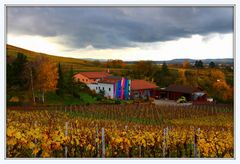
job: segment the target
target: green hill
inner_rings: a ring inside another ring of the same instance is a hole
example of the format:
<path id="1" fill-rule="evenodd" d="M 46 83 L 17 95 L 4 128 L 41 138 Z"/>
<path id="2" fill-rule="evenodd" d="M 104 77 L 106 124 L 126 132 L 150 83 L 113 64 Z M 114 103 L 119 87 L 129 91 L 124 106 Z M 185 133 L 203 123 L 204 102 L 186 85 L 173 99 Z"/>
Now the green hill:
<path id="1" fill-rule="evenodd" d="M 45 56 L 57 62 L 67 63 L 78 64 L 84 65 L 89 64 L 90 64 L 90 62 L 85 60 L 78 59 L 72 58 L 63 57 L 55 56 L 47 54 L 36 52 L 28 50 L 14 46 L 10 45 L 7 45 L 7 56 L 10 57 L 16 57 L 17 55 L 17 53 L 21 53 L 25 54 L 28 58 L 30 60 L 35 60 L 40 56 Z"/>
<path id="2" fill-rule="evenodd" d="M 27 56 L 28 60 L 32 61 L 37 60 L 38 57 L 43 56 L 47 57 L 54 61 L 58 63 L 61 63 L 65 69 L 70 69 L 68 68 L 73 67 L 74 70 L 80 70 L 78 71 L 85 70 L 93 70 L 97 69 L 93 61 L 89 61 L 80 59 L 71 58 L 55 56 L 43 53 L 36 52 L 25 49 L 18 47 L 10 45 L 7 45 L 7 61 L 10 62 L 15 59 L 18 53 L 22 53 Z"/>

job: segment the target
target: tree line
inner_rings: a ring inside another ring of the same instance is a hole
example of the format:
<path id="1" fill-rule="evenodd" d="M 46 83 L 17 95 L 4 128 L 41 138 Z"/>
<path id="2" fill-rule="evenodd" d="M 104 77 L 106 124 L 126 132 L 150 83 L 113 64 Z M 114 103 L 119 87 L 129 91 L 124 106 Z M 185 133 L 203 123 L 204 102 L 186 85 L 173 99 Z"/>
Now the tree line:
<path id="1" fill-rule="evenodd" d="M 16 91 L 22 91 L 27 90 L 31 92 L 32 96 L 32 100 L 35 104 L 37 98 L 41 99 L 43 103 L 45 100 L 45 93 L 49 91 L 53 91 L 57 89 L 56 88 L 58 77 L 57 68 L 55 64 L 47 58 L 43 57 L 39 57 L 38 60 L 34 61 L 29 61 L 25 55 L 21 53 L 18 53 L 16 59 L 11 63 L 7 63 L 7 88 L 10 93 L 13 89 L 16 93 Z"/>
<path id="2" fill-rule="evenodd" d="M 80 92 L 86 92 L 93 95 L 89 88 L 85 84 L 75 80 L 74 75 L 76 72 L 71 68 L 63 72 L 61 64 L 53 61 L 48 58 L 41 56 L 37 60 L 33 61 L 28 60 L 26 55 L 18 52 L 16 59 L 11 62 L 7 62 L 7 94 L 15 93 L 23 91 L 28 91 L 33 103 L 37 101 L 45 102 L 45 93 L 50 92 L 55 92 L 58 96 L 63 97 L 67 95 L 80 98 Z M 209 63 L 209 70 L 204 68 L 202 60 L 197 60 L 193 68 L 188 61 L 184 61 L 181 68 L 170 67 L 165 61 L 161 65 L 157 65 L 154 61 L 139 61 L 131 65 L 128 65 L 128 68 L 120 71 L 117 75 L 127 77 L 131 79 L 144 79 L 155 83 L 160 87 L 166 87 L 171 84 L 178 84 L 196 86 L 202 87 L 204 89 L 212 96 L 218 98 L 221 100 L 233 100 L 233 86 L 229 85 L 224 73 L 220 69 L 216 69 L 216 65 L 213 61 Z M 110 67 L 115 67 L 113 63 L 117 63 L 123 67 L 122 61 L 108 61 L 113 65 Z M 110 68 L 107 65 L 106 68 Z"/>
<path id="3" fill-rule="evenodd" d="M 16 59 L 11 62 L 7 62 L 7 94 L 16 94 L 17 92 L 21 92 L 26 91 L 31 94 L 31 98 L 33 103 L 40 102 L 45 103 L 45 93 L 50 92 L 56 92 L 57 95 L 62 96 L 68 94 L 72 96 L 79 97 L 79 91 L 89 91 L 88 87 L 84 84 L 76 81 L 74 78 L 74 72 L 72 68 L 69 71 L 65 72 L 62 71 L 61 64 L 53 61 L 46 57 L 40 57 L 34 61 L 28 61 L 27 56 L 21 53 L 18 53 Z"/>
<path id="4" fill-rule="evenodd" d="M 229 84 L 223 71 L 223 70 L 217 68 L 216 64 L 213 62 L 209 62 L 207 69 L 201 60 L 197 60 L 192 67 L 188 61 L 184 61 L 181 67 L 169 67 L 169 65 L 164 62 L 160 65 L 158 65 L 153 61 L 139 61 L 132 65 L 131 69 L 129 69 L 122 75 L 133 79 L 144 79 L 156 83 L 160 87 L 164 88 L 172 84 L 189 85 L 195 87 L 200 87 L 204 89 L 208 94 L 210 96 L 222 102 L 232 102 L 233 98 L 233 88 L 232 84 Z"/>

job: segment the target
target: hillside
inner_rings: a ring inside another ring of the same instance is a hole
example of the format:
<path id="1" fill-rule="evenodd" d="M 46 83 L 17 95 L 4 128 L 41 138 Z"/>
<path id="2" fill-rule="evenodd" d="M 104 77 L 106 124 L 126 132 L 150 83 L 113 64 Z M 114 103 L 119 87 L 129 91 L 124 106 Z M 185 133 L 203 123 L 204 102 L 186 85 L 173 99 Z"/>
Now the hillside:
<path id="1" fill-rule="evenodd" d="M 106 71 L 106 68 L 96 64 L 94 60 L 89 61 L 89 60 L 80 59 L 63 57 L 50 55 L 48 54 L 37 52 L 32 51 L 18 47 L 10 45 L 7 45 L 7 61 L 10 62 L 16 58 L 17 54 L 18 53 L 22 53 L 27 56 L 28 60 L 33 61 L 37 59 L 38 57 L 43 56 L 47 57 L 56 62 L 61 64 L 62 65 L 64 70 L 67 70 L 71 68 L 71 67 L 76 71 Z M 123 69 L 113 68 L 110 70 L 115 71 L 120 71 Z"/>
<path id="2" fill-rule="evenodd" d="M 43 56 L 47 57 L 56 62 L 61 63 L 65 65 L 69 65 L 74 66 L 74 65 L 83 66 L 93 66 L 93 63 L 89 61 L 80 59 L 71 58 L 55 56 L 43 53 L 36 52 L 25 49 L 10 45 L 7 45 L 7 58 L 9 62 L 17 56 L 17 53 L 22 53 L 27 56 L 28 60 L 36 60 L 38 57 Z"/>

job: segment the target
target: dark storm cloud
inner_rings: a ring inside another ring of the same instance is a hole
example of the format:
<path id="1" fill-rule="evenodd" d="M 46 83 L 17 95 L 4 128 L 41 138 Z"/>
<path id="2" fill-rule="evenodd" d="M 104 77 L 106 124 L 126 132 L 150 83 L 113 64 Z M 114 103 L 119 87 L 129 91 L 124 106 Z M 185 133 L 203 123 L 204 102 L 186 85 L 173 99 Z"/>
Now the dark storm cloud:
<path id="1" fill-rule="evenodd" d="M 58 36 L 62 37 L 63 41 L 67 46 L 75 48 L 82 48 L 91 45 L 96 48 L 113 48 L 134 46 L 135 43 L 141 42 L 145 43 L 174 40 L 184 37 L 189 37 L 194 34 L 205 35 L 213 33 L 229 33 L 233 31 L 233 7 L 149 7 L 7 7 L 7 29 L 9 33 L 48 36 Z"/>

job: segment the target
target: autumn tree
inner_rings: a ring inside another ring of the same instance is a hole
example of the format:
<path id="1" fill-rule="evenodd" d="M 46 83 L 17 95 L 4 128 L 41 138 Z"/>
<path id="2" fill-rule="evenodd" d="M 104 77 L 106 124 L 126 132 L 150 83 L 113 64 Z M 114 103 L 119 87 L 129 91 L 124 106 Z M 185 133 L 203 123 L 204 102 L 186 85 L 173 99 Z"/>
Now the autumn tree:
<path id="1" fill-rule="evenodd" d="M 221 70 L 217 69 L 211 69 L 209 72 L 209 78 L 213 80 L 213 81 L 220 80 L 225 80 L 225 75 Z"/>
<path id="2" fill-rule="evenodd" d="M 125 65 L 124 61 L 120 60 L 108 60 L 105 64 L 106 67 L 109 68 L 121 68 L 125 67 Z"/>
<path id="3" fill-rule="evenodd" d="M 185 73 L 185 69 L 178 69 L 179 76 L 178 83 L 184 85 L 188 84 L 187 83 Z"/>
<path id="4" fill-rule="evenodd" d="M 182 65 L 183 65 L 183 68 L 189 68 L 190 66 L 190 64 L 188 60 L 185 60 Z"/>
<path id="5" fill-rule="evenodd" d="M 208 72 L 208 78 L 207 76 L 204 80 L 205 85 L 202 86 L 206 88 L 209 87 L 209 92 L 211 95 L 212 96 L 219 101 L 224 102 L 232 102 L 233 98 L 233 88 L 229 85 L 227 84 L 225 74 L 219 69 L 210 69 Z M 209 83 L 208 84 L 208 85 L 205 84 Z"/>
<path id="6" fill-rule="evenodd" d="M 217 80 L 213 85 L 213 89 L 214 87 L 216 97 L 222 101 L 232 101 L 233 97 L 233 89 L 227 85 L 226 81 L 224 80 Z"/>
<path id="7" fill-rule="evenodd" d="M 187 84 L 191 85 L 192 86 L 197 87 L 198 85 L 198 79 L 199 77 L 197 75 L 195 70 L 185 70 L 185 74 L 184 72 Z"/>
<path id="8" fill-rule="evenodd" d="M 50 59 L 45 57 L 41 57 L 37 60 L 36 67 L 36 87 L 38 91 L 42 94 L 42 101 L 44 104 L 45 100 L 44 94 L 49 91 L 55 91 L 57 88 L 58 72 L 57 65 L 51 61 L 50 60 Z"/>

